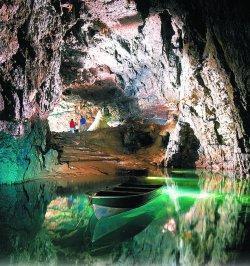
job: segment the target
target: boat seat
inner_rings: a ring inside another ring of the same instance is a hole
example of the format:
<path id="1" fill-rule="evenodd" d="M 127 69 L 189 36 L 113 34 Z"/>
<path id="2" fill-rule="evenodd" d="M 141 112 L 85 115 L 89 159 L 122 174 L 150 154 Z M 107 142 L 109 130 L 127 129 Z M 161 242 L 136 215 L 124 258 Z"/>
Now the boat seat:
<path id="1" fill-rule="evenodd" d="M 104 191 L 99 191 L 98 194 L 97 192 L 95 196 L 117 196 L 136 195 L 146 193 L 144 192 L 139 192 L 123 191 L 118 191 L 110 190 L 106 190 Z"/>
<path id="2" fill-rule="evenodd" d="M 154 188 L 138 187 L 127 187 L 123 186 L 125 187 L 114 187 L 113 190 L 118 191 L 127 191 L 131 192 L 129 191 L 134 192 L 132 191 L 137 192 L 149 192 L 154 190 Z"/>
<path id="3" fill-rule="evenodd" d="M 118 186 L 120 187 L 136 187 L 140 188 L 140 187 L 144 188 L 148 188 L 155 189 L 162 187 L 162 184 L 160 185 L 147 184 L 143 183 L 145 184 L 135 183 L 123 183 Z"/>

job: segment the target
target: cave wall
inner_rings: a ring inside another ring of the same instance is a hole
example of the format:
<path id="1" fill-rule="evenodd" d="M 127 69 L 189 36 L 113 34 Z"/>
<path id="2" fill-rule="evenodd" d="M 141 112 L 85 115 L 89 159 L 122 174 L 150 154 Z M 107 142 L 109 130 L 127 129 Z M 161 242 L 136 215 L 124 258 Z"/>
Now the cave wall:
<path id="1" fill-rule="evenodd" d="M 178 89 L 179 95 L 179 105 L 180 113 L 178 125 L 170 137 L 170 142 L 167 150 L 166 161 L 166 166 L 184 166 L 177 163 L 172 163 L 177 152 L 183 151 L 181 157 L 185 159 L 187 155 L 186 150 L 181 148 L 182 144 L 180 132 L 186 124 L 189 124 L 200 144 L 197 150 L 199 156 L 195 164 L 200 167 L 236 169 L 249 172 L 249 66 L 249 27 L 250 21 L 247 12 L 247 1 L 235 2 L 222 1 L 218 2 L 212 1 L 191 1 L 187 3 L 183 1 L 150 1 L 147 5 L 137 1 L 137 6 L 141 13 L 147 16 L 155 12 L 167 12 L 171 17 L 171 22 L 174 33 L 170 36 L 167 30 L 162 35 L 165 44 L 167 53 L 177 56 L 180 62 L 180 81 Z"/>
<path id="2" fill-rule="evenodd" d="M 164 117 L 167 100 L 175 106 L 176 96 L 175 90 L 178 79 L 178 74 L 174 63 L 167 56 L 163 49 L 163 41 L 161 37 L 161 18 L 159 14 L 155 14 L 149 17 L 144 23 L 140 14 L 137 10 L 134 2 L 128 3 L 122 0 L 104 3 L 100 1 L 85 1 L 85 12 L 74 26 L 68 30 L 64 38 L 64 44 L 62 48 L 62 61 L 61 70 L 64 87 L 73 93 L 79 95 L 84 99 L 91 100 L 98 105 L 109 107 L 111 110 L 119 112 L 121 118 L 125 119 L 145 116 L 144 112 L 151 108 L 154 111 L 163 109 L 161 113 Z"/>
<path id="3" fill-rule="evenodd" d="M 48 128 L 46 120 L 47 116 L 57 101 L 61 94 L 61 81 L 59 73 L 61 61 L 60 48 L 62 41 L 63 29 L 61 21 L 61 15 L 53 5 L 53 1 L 38 1 L 12 0 L 10 1 L 0 2 L 0 128 L 1 132 L 0 143 L 0 183 L 8 183 L 22 181 L 29 178 L 38 178 L 45 166 L 46 162 L 52 161 L 45 156 L 48 146 L 46 142 L 48 134 Z"/>
<path id="4" fill-rule="evenodd" d="M 62 28 L 60 16 L 56 11 L 50 1 L 32 1 L 14 0 L 0 5 L 0 16 L 1 22 L 0 31 L 1 39 L 0 62 L 0 109 L 1 130 L 4 130 L 14 135 L 22 135 L 24 127 L 23 124 L 24 120 L 30 120 L 34 117 L 44 118 L 52 108 L 61 93 L 61 86 L 59 73 L 60 65 L 60 49 L 62 38 Z"/>
<path id="5" fill-rule="evenodd" d="M 17 146 L 13 148 L 13 154 L 18 154 L 14 151 L 23 145 L 22 138 L 26 139 L 32 135 L 31 130 L 35 130 L 37 121 L 45 121 L 53 108 L 58 102 L 63 91 L 69 89 L 72 94 L 80 95 L 83 99 L 88 100 L 101 107 L 108 107 L 114 111 L 118 111 L 121 118 L 143 117 L 148 113 L 166 117 L 168 108 L 178 109 L 180 114 L 177 127 L 171 134 L 166 154 L 166 166 L 181 166 L 173 160 L 177 155 L 179 161 L 187 157 L 185 143 L 181 143 L 187 136 L 181 138 L 184 126 L 189 126 L 193 136 L 199 143 L 193 152 L 198 155 L 194 165 L 200 167 L 238 169 L 244 172 L 249 172 L 249 39 L 249 18 L 247 12 L 247 1 L 229 3 L 225 0 L 218 2 L 214 0 L 204 1 L 149 1 L 145 2 L 120 0 L 112 1 L 95 1 L 85 0 L 59 1 L 49 0 L 43 1 L 11 0 L 0 5 L 0 128 L 2 132 L 0 150 L 5 152 L 6 144 L 12 143 L 12 135 Z M 42 150 L 45 137 L 43 125 L 38 135 L 42 138 L 35 145 L 37 150 Z M 2 157 L 0 162 L 9 164 L 14 160 L 21 167 L 23 162 L 14 159 L 9 161 Z M 20 181 L 24 178 L 23 174 L 18 175 Z M 45 126 L 47 122 L 38 122 Z"/>
<path id="6" fill-rule="evenodd" d="M 63 49 L 62 76 L 66 87 L 88 99 L 92 97 L 97 102 L 108 105 L 120 111 L 122 117 L 144 117 L 147 109 L 153 114 L 162 109 L 161 115 L 166 117 L 166 113 L 169 108 L 178 109 L 180 114 L 177 127 L 171 134 L 166 154 L 166 166 L 189 167 L 190 163 L 184 163 L 189 154 L 185 152 L 191 148 L 194 154 L 198 154 L 193 166 L 217 169 L 236 169 L 249 173 L 249 120 L 248 116 L 249 106 L 249 21 L 246 0 L 239 3 L 216 2 L 212 0 L 208 1 L 192 1 L 188 3 L 181 1 L 128 1 L 119 0 L 107 2 L 98 1 L 85 1 L 86 17 L 67 32 Z M 187 124 L 200 144 L 193 147 L 181 142 L 185 139 L 190 135 L 182 138 L 180 132 Z M 100 93 L 100 88 L 106 88 L 106 94 Z M 70 76 L 67 69 L 71 69 Z M 102 99 L 98 97 L 104 95 Z"/>
<path id="7" fill-rule="evenodd" d="M 38 120 L 31 125 L 30 123 L 26 123 L 25 127 L 26 127 L 24 135 L 18 138 L 4 132 L 0 132 L 0 173 L 0 183 L 9 183 L 23 181 L 27 179 L 40 177 L 40 174 L 45 167 L 50 168 L 49 162 L 51 161 L 52 157 L 46 142 L 48 132 L 48 126 Z"/>

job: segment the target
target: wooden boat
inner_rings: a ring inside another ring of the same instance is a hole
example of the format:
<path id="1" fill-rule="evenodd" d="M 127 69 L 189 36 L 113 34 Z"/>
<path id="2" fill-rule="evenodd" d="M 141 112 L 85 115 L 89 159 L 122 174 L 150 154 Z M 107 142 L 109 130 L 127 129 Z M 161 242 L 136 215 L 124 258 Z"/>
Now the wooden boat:
<path id="1" fill-rule="evenodd" d="M 96 216 L 98 219 L 109 216 L 117 214 L 127 210 L 141 206 L 161 194 L 163 186 L 162 184 L 156 184 L 158 185 L 153 184 L 129 183 L 124 183 L 117 186 L 100 191 L 94 194 L 91 198 L 91 202 L 93 206 Z"/>
<path id="2" fill-rule="evenodd" d="M 175 210 L 174 206 L 163 193 L 161 195 L 147 202 L 143 205 L 115 215 L 107 217 L 102 217 L 102 219 L 98 219 L 94 213 L 89 222 L 87 232 L 91 241 L 88 247 L 92 254 L 104 254 L 110 252 L 114 246 L 116 246 L 120 243 L 125 241 L 136 235 L 146 228 L 150 224 L 155 220 L 164 224 L 167 217 L 171 217 L 175 214 Z"/>

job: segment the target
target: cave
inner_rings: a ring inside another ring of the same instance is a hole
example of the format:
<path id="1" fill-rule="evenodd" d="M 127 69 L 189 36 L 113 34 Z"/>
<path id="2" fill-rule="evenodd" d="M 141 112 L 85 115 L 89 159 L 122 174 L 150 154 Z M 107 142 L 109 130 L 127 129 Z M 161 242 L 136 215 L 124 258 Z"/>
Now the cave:
<path id="1" fill-rule="evenodd" d="M 103 265 L 111 264 L 154 265 L 198 265 L 213 264 L 238 265 L 250 263 L 249 250 L 249 184 L 250 123 L 249 119 L 250 87 L 250 22 L 248 1 L 182 0 L 9 0 L 0 2 L 0 237 L 6 245 L 0 244 L 0 264 L 25 263 Z M 125 204 L 118 208 L 113 201 L 108 210 L 100 209 L 94 202 L 98 195 L 109 195 Z M 142 195 L 148 200 L 132 208 L 123 197 L 130 202 Z M 111 243 L 115 237 L 118 243 Z"/>

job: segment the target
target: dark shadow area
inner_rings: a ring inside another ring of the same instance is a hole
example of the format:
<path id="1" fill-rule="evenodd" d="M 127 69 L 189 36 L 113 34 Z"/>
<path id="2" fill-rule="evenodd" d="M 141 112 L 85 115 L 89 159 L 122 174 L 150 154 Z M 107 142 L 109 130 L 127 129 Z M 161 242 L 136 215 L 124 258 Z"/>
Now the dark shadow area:
<path id="1" fill-rule="evenodd" d="M 162 136 L 162 147 L 166 149 L 169 142 L 170 134 L 171 133 L 167 132 L 166 135 Z"/>
<path id="2" fill-rule="evenodd" d="M 180 137 L 179 136 L 178 152 L 176 152 L 168 162 L 167 167 L 182 168 L 195 168 L 195 163 L 198 159 L 199 157 L 198 150 L 200 146 L 200 142 L 199 141 L 195 135 L 193 130 L 188 123 L 185 123 L 181 124 L 181 129 L 179 133 Z"/>
<path id="3" fill-rule="evenodd" d="M 140 177 L 144 177 L 148 175 L 148 169 L 131 169 L 121 168 L 117 170 L 116 175 L 119 176 L 123 177 L 126 176 L 131 178 L 135 177 L 133 178 Z"/>
<path id="4" fill-rule="evenodd" d="M 131 124 L 124 128 L 123 132 L 121 133 L 122 135 L 122 139 L 124 148 L 124 152 L 130 154 L 130 153 L 134 153 L 140 149 L 140 148 L 144 148 L 148 147 L 154 143 L 154 140 L 150 134 L 150 132 L 147 132 L 140 130 L 136 124 L 135 125 Z"/>
<path id="5" fill-rule="evenodd" d="M 1 185 L 0 190 L 0 261 L 7 258 L 12 253 L 24 251 L 36 237 L 36 236 L 41 229 L 44 219 L 48 204 L 49 204 L 54 194 L 55 187 L 53 183 L 41 181 L 37 182 L 30 182 L 14 185 Z"/>

